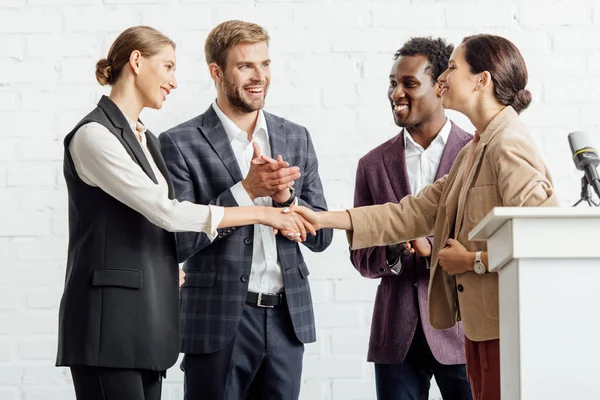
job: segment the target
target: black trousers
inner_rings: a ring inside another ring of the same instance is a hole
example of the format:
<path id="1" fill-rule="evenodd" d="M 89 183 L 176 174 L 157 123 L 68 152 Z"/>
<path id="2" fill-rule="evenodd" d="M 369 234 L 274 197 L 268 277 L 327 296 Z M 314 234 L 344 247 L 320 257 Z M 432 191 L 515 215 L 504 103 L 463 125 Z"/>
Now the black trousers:
<path id="1" fill-rule="evenodd" d="M 286 303 L 274 308 L 261 308 L 245 304 L 239 328 L 231 342 L 222 350 L 208 354 L 185 354 L 181 367 L 184 372 L 185 400 L 298 400 L 300 390 L 304 345 L 296 337 Z"/>
<path id="2" fill-rule="evenodd" d="M 162 382 L 162 374 L 156 371 L 128 369 L 119 369 L 99 367 L 81 366 L 70 366 L 73 379 L 77 400 L 160 400 L 161 396 Z"/>

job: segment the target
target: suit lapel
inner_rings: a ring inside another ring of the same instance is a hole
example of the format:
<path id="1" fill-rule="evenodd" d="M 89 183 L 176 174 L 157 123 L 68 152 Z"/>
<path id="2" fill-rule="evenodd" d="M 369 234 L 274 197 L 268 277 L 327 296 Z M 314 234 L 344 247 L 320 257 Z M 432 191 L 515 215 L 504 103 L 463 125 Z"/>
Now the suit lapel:
<path id="1" fill-rule="evenodd" d="M 159 144 L 157 140 L 153 134 L 147 129 L 146 134 L 148 148 L 158 168 L 162 174 L 166 181 L 168 185 L 168 195 L 170 199 L 174 199 L 174 188 L 163 157 L 159 149 Z"/>
<path id="2" fill-rule="evenodd" d="M 463 141 L 456 132 L 456 126 L 451 121 L 452 127 L 448 139 L 441 156 L 437 171 L 436 170 L 435 180 L 439 179 L 449 172 L 452 166 L 457 155 L 460 151 Z"/>
<path id="3" fill-rule="evenodd" d="M 211 104 L 204 114 L 202 125 L 198 127 L 199 131 L 202 133 L 224 165 L 235 182 L 243 180 L 242 174 L 228 137 L 223 126 Z"/>
<path id="4" fill-rule="evenodd" d="M 486 147 L 495 135 L 498 130 L 500 130 L 509 119 L 516 118 L 517 114 L 512 107 L 507 106 L 493 118 L 486 129 L 480 136 L 480 140 L 475 149 L 471 149 L 468 151 L 475 151 L 471 165 L 467 165 L 466 168 L 469 168 L 465 181 L 461 185 L 461 190 L 458 199 L 458 204 L 455 229 L 455 235 L 462 227 L 462 223 L 465 210 L 465 204 L 469 189 L 473 187 L 474 181 L 484 156 Z M 456 178 L 462 180 L 463 171 L 460 171 L 460 175 Z"/>
<path id="5" fill-rule="evenodd" d="M 130 126 L 127 120 L 115 103 L 106 96 L 102 96 L 98 104 L 98 105 L 105 113 L 113 125 L 117 128 L 121 130 L 121 136 L 135 157 L 135 160 L 154 183 L 159 184 L 146 157 L 140 144 Z"/>
<path id="6" fill-rule="evenodd" d="M 411 194 L 410 182 L 408 177 L 405 154 L 404 135 L 404 130 L 398 135 L 395 137 L 383 151 L 383 160 L 384 166 L 391 184 L 391 187 L 396 197 L 396 202 L 398 202 L 407 195 Z"/>
<path id="7" fill-rule="evenodd" d="M 287 140 L 287 136 L 285 133 L 283 120 L 265 112 L 264 113 L 265 119 L 267 124 L 268 136 L 271 149 L 271 153 L 270 156 L 276 160 L 277 155 L 282 155 L 284 161 L 288 161 L 287 146 L 286 144 Z"/>

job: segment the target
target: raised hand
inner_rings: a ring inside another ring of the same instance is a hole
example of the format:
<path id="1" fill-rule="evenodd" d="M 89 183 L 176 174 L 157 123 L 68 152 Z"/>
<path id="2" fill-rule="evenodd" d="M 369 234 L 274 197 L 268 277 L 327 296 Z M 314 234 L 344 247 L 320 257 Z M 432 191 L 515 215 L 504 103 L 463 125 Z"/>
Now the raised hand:
<path id="1" fill-rule="evenodd" d="M 289 193 L 288 189 L 293 185 L 295 180 L 301 176 L 299 167 L 289 167 L 289 163 L 282 161 L 273 160 L 268 157 L 264 156 L 266 160 L 272 160 L 273 162 L 267 161 L 261 158 L 261 151 L 258 143 L 253 143 L 254 149 L 253 159 L 250 163 L 250 169 L 248 174 L 242 182 L 243 186 L 252 200 L 258 197 L 272 196 L 279 192 L 288 191 L 288 197 L 281 201 L 286 201 L 289 197 Z"/>
<path id="2" fill-rule="evenodd" d="M 282 155 L 278 155 L 276 160 L 267 156 L 260 154 L 260 151 L 258 151 L 258 157 L 256 157 L 257 153 L 256 149 L 258 146 L 256 143 L 255 148 L 254 157 L 251 162 L 251 165 L 262 165 L 267 164 L 276 165 L 274 164 L 283 165 L 289 165 L 289 163 L 283 161 Z M 290 193 L 289 189 L 293 184 L 284 189 L 274 193 L 270 197 L 275 201 L 281 203 L 286 202 L 290 197 Z"/>

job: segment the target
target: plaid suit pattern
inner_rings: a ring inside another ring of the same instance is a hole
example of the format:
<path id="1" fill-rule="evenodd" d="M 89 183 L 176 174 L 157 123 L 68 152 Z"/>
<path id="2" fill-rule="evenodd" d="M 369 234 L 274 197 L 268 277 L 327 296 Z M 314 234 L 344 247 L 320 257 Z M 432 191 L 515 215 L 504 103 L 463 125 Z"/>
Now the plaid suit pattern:
<path id="1" fill-rule="evenodd" d="M 206 354 L 220 350 L 233 338 L 238 326 L 247 294 L 253 251 L 254 226 L 219 229 L 217 238 L 211 243 L 204 233 L 187 232 L 176 234 L 179 261 L 184 263 L 186 280 L 181 289 L 181 352 Z M 173 128 L 160 135 L 161 149 L 174 185 L 176 198 L 200 204 L 213 204 L 223 206 L 238 206 L 229 188 L 243 179 L 228 137 L 211 105 L 205 113 Z M 327 206 L 318 172 L 318 162 L 308 131 L 303 127 L 265 112 L 272 155 L 281 154 L 289 163 L 300 167 L 302 176 L 294 185 L 300 204 L 316 210 L 326 210 Z M 287 303 L 296 335 L 301 342 L 310 343 L 316 340 L 313 308 L 308 279 L 309 271 L 304 261 L 298 244 L 278 235 L 276 239 L 278 256 L 282 269 Z M 326 228 L 313 237 L 309 235 L 304 245 L 312 251 L 319 252 L 325 250 L 332 241 L 333 231 Z"/>

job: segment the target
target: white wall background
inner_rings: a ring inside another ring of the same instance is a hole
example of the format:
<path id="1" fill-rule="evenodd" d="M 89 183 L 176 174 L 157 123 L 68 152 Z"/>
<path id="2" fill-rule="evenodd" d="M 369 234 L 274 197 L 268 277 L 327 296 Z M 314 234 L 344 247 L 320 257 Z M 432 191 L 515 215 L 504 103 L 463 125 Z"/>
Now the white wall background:
<path id="1" fill-rule="evenodd" d="M 411 36 L 436 34 L 456 44 L 467 34 L 486 32 L 504 35 L 519 45 L 528 64 L 534 103 L 522 116 L 530 125 L 552 171 L 557 189 L 567 205 L 579 198 L 579 174 L 571 163 L 566 134 L 574 130 L 588 130 L 596 145 L 600 145 L 600 3 L 596 0 L 477 0 L 295 0 L 0 0 L 0 400 L 74 399 L 68 369 L 53 367 L 56 348 L 57 308 L 63 285 L 67 235 L 65 186 L 62 175 L 62 138 L 84 114 L 91 110 L 104 90 L 94 80 L 94 66 L 119 32 L 131 25 L 148 24 L 161 30 L 177 42 L 179 87 L 170 97 L 162 112 L 145 111 L 142 118 L 156 134 L 204 111 L 215 94 L 203 60 L 203 42 L 210 29 L 225 19 L 244 19 L 264 25 L 270 33 L 273 79 L 266 109 L 309 127 L 320 159 L 320 171 L 331 210 L 351 207 L 356 161 L 369 150 L 397 133 L 385 98 L 392 54 Z M 365 361 L 373 299 L 377 282 L 361 278 L 350 264 L 344 235 L 338 232 L 331 247 L 324 254 L 308 255 L 317 318 L 318 342 L 307 346 L 301 398 L 305 400 L 360 400 L 375 399 L 372 366 Z M 182 399 L 182 374 L 174 367 L 164 387 L 164 400 Z M 473 130 L 464 117 L 451 114 L 467 130 Z M 439 392 L 433 388 L 431 398 L 439 398 Z"/>

